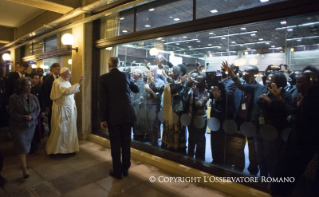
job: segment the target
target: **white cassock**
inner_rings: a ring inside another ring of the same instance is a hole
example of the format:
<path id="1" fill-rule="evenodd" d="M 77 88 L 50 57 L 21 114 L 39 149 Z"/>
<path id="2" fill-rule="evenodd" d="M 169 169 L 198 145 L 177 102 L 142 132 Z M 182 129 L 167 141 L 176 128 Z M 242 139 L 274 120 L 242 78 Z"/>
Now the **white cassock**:
<path id="1" fill-rule="evenodd" d="M 47 154 L 67 153 L 71 153 L 79 151 L 79 147 L 76 122 L 77 118 L 77 110 L 74 98 L 74 94 L 80 92 L 79 87 L 81 86 L 77 83 L 71 86 L 70 82 L 63 79 L 60 77 L 54 81 L 51 92 L 50 97 L 53 102 L 52 108 L 51 129 L 51 133 L 47 142 L 46 147 Z"/>

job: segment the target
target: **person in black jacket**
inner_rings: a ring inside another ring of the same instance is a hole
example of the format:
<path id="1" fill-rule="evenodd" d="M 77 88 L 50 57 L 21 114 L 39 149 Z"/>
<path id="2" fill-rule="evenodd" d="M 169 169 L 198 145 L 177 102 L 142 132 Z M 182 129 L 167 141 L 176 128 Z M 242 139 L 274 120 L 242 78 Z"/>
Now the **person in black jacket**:
<path id="1" fill-rule="evenodd" d="M 40 143 L 42 138 L 43 138 L 44 130 L 43 120 L 45 108 L 44 102 L 44 98 L 43 91 L 42 87 L 39 82 L 40 80 L 40 75 L 36 71 L 31 73 L 31 84 L 32 82 L 31 94 L 35 95 L 38 99 L 40 106 L 40 113 L 38 117 L 38 123 L 36 126 L 33 138 L 31 143 L 30 154 L 35 153 L 38 149 L 38 143 Z"/>
<path id="2" fill-rule="evenodd" d="M 12 94 L 16 93 L 17 82 L 19 78 L 24 77 L 31 77 L 29 76 L 31 75 L 27 74 L 27 70 L 29 66 L 26 62 L 21 63 L 23 64 L 18 63 L 16 64 L 17 72 L 10 72 L 8 76 L 8 84 L 7 93 L 9 98 Z"/>
<path id="3" fill-rule="evenodd" d="M 223 69 L 227 70 L 238 88 L 243 91 L 253 95 L 254 104 L 251 112 L 250 121 L 256 126 L 257 132 L 255 136 L 255 143 L 257 154 L 257 158 L 260 171 L 260 176 L 264 176 L 266 177 L 274 175 L 275 168 L 279 153 L 282 147 L 283 143 L 281 136 L 281 131 L 287 127 L 287 117 L 295 112 L 292 106 L 292 99 L 291 94 L 282 89 L 287 85 L 287 80 L 284 74 L 279 72 L 269 75 L 265 86 L 260 84 L 253 85 L 249 84 L 242 84 L 230 68 L 227 62 L 223 62 L 222 65 Z M 264 138 L 258 130 L 264 125 L 268 125 L 262 128 L 274 127 L 277 133 L 277 137 L 271 140 Z M 279 96 L 275 96 L 270 90 L 275 87 L 281 90 Z"/>
<path id="4" fill-rule="evenodd" d="M 300 85 L 297 78 L 297 86 L 298 90 L 303 92 L 297 104 L 298 107 L 295 120 L 295 124 L 282 151 L 281 151 L 274 176 L 276 178 L 294 177 L 294 182 L 273 182 L 270 184 L 269 191 L 273 196 L 290 196 L 296 186 L 301 179 L 302 175 L 309 163 L 315 156 L 319 157 L 319 134 L 318 130 L 319 126 L 319 86 L 318 82 L 319 72 L 317 69 L 313 69 L 309 74 L 305 68 L 301 76 L 297 77 L 306 79 L 303 84 Z M 319 180 L 318 163 L 317 168 L 316 176 L 314 180 L 313 188 L 308 189 L 310 190 L 312 196 L 318 196 L 319 192 L 318 185 Z"/>
<path id="5" fill-rule="evenodd" d="M 50 131 L 51 129 L 51 124 L 52 108 L 53 101 L 50 99 L 50 95 L 52 87 L 54 81 L 59 78 L 60 68 L 61 68 L 59 64 L 60 63 L 55 63 L 51 65 L 50 70 L 50 75 L 44 78 L 43 86 L 44 98 L 45 105 L 45 109 L 48 114 L 48 124 Z"/>
<path id="6" fill-rule="evenodd" d="M 5 76 L 4 78 L 4 69 L 0 67 L 0 128 L 3 126 L 7 126 L 8 124 L 8 116 L 6 107 L 8 102 L 8 94 L 7 92 L 8 80 Z"/>
<path id="7" fill-rule="evenodd" d="M 130 96 L 130 92 L 139 93 L 139 88 L 134 82 L 129 73 L 124 73 L 119 71 L 118 68 L 119 59 L 116 57 L 110 57 L 108 61 L 109 73 L 101 75 L 99 79 L 99 108 L 101 119 L 101 127 L 104 131 L 108 128 L 111 146 L 111 152 L 113 163 L 113 170 L 110 171 L 110 175 L 118 179 L 122 179 L 122 176 L 128 176 L 128 170 L 131 164 L 130 159 L 131 130 L 131 128 L 135 120 L 137 119 L 132 104 Z M 121 160 L 121 147 L 122 149 L 122 163 Z"/>

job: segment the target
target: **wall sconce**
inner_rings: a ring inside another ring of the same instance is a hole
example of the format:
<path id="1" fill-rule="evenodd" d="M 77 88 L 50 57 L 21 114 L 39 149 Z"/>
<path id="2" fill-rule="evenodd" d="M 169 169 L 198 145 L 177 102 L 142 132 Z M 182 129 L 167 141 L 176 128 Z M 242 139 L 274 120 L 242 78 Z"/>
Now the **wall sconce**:
<path id="1" fill-rule="evenodd" d="M 63 35 L 61 39 L 63 45 L 67 46 L 68 50 L 76 50 L 74 51 L 78 52 L 78 47 L 74 48 L 72 48 L 72 46 L 74 42 L 74 38 L 72 34 L 67 33 Z"/>
<path id="2" fill-rule="evenodd" d="M 69 65 L 72 65 L 72 59 L 69 59 L 68 62 Z"/>
<path id="3" fill-rule="evenodd" d="M 6 53 L 5 52 L 2 56 L 2 59 L 5 61 L 10 61 L 11 59 L 11 58 L 10 54 Z"/>

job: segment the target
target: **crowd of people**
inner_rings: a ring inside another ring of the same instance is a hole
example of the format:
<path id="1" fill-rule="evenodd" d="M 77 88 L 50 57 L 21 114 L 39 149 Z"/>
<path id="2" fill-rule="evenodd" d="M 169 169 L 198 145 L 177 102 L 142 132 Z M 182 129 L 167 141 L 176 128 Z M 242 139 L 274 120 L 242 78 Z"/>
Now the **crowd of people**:
<path id="1" fill-rule="evenodd" d="M 247 66 L 243 72 L 236 67 L 223 61 L 220 70 L 209 70 L 202 72 L 198 63 L 196 63 L 196 70 L 191 73 L 186 74 L 186 67 L 182 64 L 174 66 L 164 58 L 155 57 L 156 66 L 145 66 L 150 70 L 145 74 L 139 69 L 133 70 L 133 78 L 140 88 L 140 93 L 132 93 L 132 102 L 137 114 L 137 120 L 134 126 L 134 139 L 144 141 L 149 141 L 151 145 L 158 146 L 159 139 L 161 139 L 161 148 L 186 154 L 192 158 L 205 161 L 206 143 L 205 134 L 207 130 L 207 107 L 210 106 L 210 117 L 218 120 L 220 125 L 211 132 L 211 150 L 213 163 L 243 171 L 245 167 L 244 147 L 247 141 L 249 150 L 249 163 L 248 170 L 252 176 L 259 172 L 262 177 L 275 177 L 283 174 L 288 176 L 293 171 L 290 175 L 298 174 L 299 178 L 309 162 L 318 152 L 318 128 L 319 113 L 318 102 L 313 98 L 319 94 L 318 83 L 319 70 L 312 66 L 307 66 L 298 71 L 287 70 L 287 65 L 275 66 L 270 65 L 264 72 L 260 72 L 257 66 Z M 285 131 L 290 131 L 287 143 L 283 136 Z M 295 143 L 299 146 L 306 145 L 300 149 L 293 148 L 291 143 Z M 307 126 L 300 125 L 305 117 L 309 117 L 306 122 Z M 230 123 L 235 123 L 234 133 L 230 132 L 231 128 Z M 276 194 L 276 189 L 282 191 L 279 187 L 272 186 L 272 190 Z M 289 158 L 289 163 L 283 161 L 284 155 Z M 306 96 L 311 103 L 303 104 Z M 298 141 L 295 135 L 302 136 L 303 140 Z M 262 75 L 262 79 L 257 82 L 256 77 Z M 161 122 L 163 122 L 162 137 L 160 129 Z M 302 164 L 295 161 L 305 158 Z M 235 148 L 232 139 L 237 142 Z M 286 174 L 281 171 L 284 167 Z M 294 171 L 296 167 L 300 171 Z M 287 189 L 286 193 L 292 192 Z M 280 68 L 285 66 L 285 70 Z M 161 109 L 163 113 L 158 113 Z M 308 148 L 312 150 L 307 152 Z"/>
<path id="2" fill-rule="evenodd" d="M 32 69 L 31 75 L 27 73 L 28 63 L 25 62 L 21 63 L 16 63 L 14 72 L 10 72 L 8 76 L 4 76 L 3 67 L 0 68 L 0 118 L 0 127 L 9 127 L 10 133 L 14 146 L 14 150 L 18 157 L 24 179 L 29 178 L 27 160 L 27 155 L 34 153 L 38 150 L 38 146 L 45 133 L 43 124 L 45 115 L 47 113 L 49 130 L 49 138 L 46 147 L 47 155 L 62 153 L 63 154 L 75 154 L 79 149 L 77 136 L 76 119 L 76 107 L 73 95 L 79 91 L 80 84 L 84 80 L 84 76 L 80 77 L 79 82 L 71 86 L 70 82 L 71 72 L 68 68 L 64 67 L 61 70 L 59 64 L 55 63 L 51 66 L 49 75 L 43 76 L 43 68 Z M 1 173 L 3 162 L 3 157 L 0 150 L 0 171 Z M 0 175 L 0 185 L 3 185 L 7 180 Z"/>
<path id="3" fill-rule="evenodd" d="M 256 77 L 261 73 L 257 66 L 247 66 L 243 72 L 227 62 L 222 62 L 220 70 L 207 70 L 203 72 L 199 63 L 196 63 L 196 69 L 190 74 L 184 64 L 174 65 L 161 56 L 156 56 L 155 61 L 156 65 L 149 67 L 145 61 L 146 73 L 137 68 L 131 73 L 125 70 L 123 75 L 117 68 L 119 60 L 115 57 L 110 58 L 108 64 L 111 69 L 109 73 L 100 77 L 100 112 L 102 129 L 109 128 L 113 161 L 113 169 L 110 174 L 119 179 L 126 175 L 130 164 L 129 153 L 131 128 L 133 128 L 134 139 L 140 141 L 149 141 L 151 145 L 184 154 L 201 161 L 205 161 L 207 125 L 212 125 L 210 135 L 212 162 L 226 167 L 234 166 L 236 170 L 243 171 L 245 166 L 244 148 L 247 141 L 249 150 L 249 171 L 252 176 L 260 172 L 260 176 L 269 177 L 293 176 L 298 180 L 309 162 L 318 153 L 319 103 L 317 97 L 319 93 L 318 84 L 319 69 L 308 65 L 300 71 L 282 70 L 270 66 L 262 73 L 263 79 L 257 82 Z M 82 76 L 76 84 L 70 85 L 71 70 L 56 63 L 51 66 L 49 75 L 43 76 L 43 71 L 40 67 L 29 75 L 26 72 L 28 63 L 16 64 L 16 72 L 11 72 L 6 78 L 0 67 L 0 90 L 1 126 L 9 126 L 14 145 L 21 167 L 25 179 L 29 177 L 26 155 L 37 151 L 37 145 L 44 136 L 43 118 L 47 114 L 50 133 L 46 146 L 47 154 L 74 154 L 79 148 L 77 136 L 76 119 L 77 114 L 74 94 L 78 92 L 84 77 Z M 289 195 L 295 185 L 275 183 L 269 188 L 273 195 Z M 282 134 L 286 128 L 292 128 L 287 141 L 282 138 Z M 0 151 L 0 173 L 3 159 Z M 4 184 L 5 180 L 0 174 L 0 183 Z M 122 146 L 122 164 L 119 154 Z M 232 146 L 235 139 L 237 148 Z M 210 114 L 206 113 L 210 105 Z"/>

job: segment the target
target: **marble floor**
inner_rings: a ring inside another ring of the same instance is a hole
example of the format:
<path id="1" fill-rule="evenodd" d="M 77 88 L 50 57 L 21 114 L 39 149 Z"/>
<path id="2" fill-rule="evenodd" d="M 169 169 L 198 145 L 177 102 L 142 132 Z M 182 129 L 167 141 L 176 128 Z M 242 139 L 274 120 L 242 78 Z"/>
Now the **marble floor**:
<path id="1" fill-rule="evenodd" d="M 120 196 L 139 197 L 143 196 L 152 197 L 165 197 L 170 196 L 174 197 L 181 196 L 208 196 L 217 197 L 230 196 L 219 191 L 194 183 L 161 183 L 157 181 L 153 183 L 149 181 L 150 176 L 160 177 L 158 176 L 171 177 L 178 176 L 171 173 L 166 172 L 155 167 L 132 159 L 132 165 L 129 171 L 129 176 L 119 180 L 113 178 L 108 175 L 111 168 L 111 154 L 110 149 L 101 146 L 92 142 L 84 140 L 80 141 L 80 151 L 75 155 L 60 155 L 46 156 L 45 147 L 46 138 L 42 140 L 37 152 L 28 156 L 27 161 L 29 168 L 30 179 L 22 180 L 22 173 L 18 161 L 12 150 L 13 145 L 9 137 L 1 131 L 0 140 L 0 147 L 4 156 L 4 166 L 1 175 L 9 181 L 2 187 L 0 187 L 0 197 L 22 197 L 26 196 L 35 197 L 53 197 L 57 196 L 72 197 L 93 197 Z"/>

